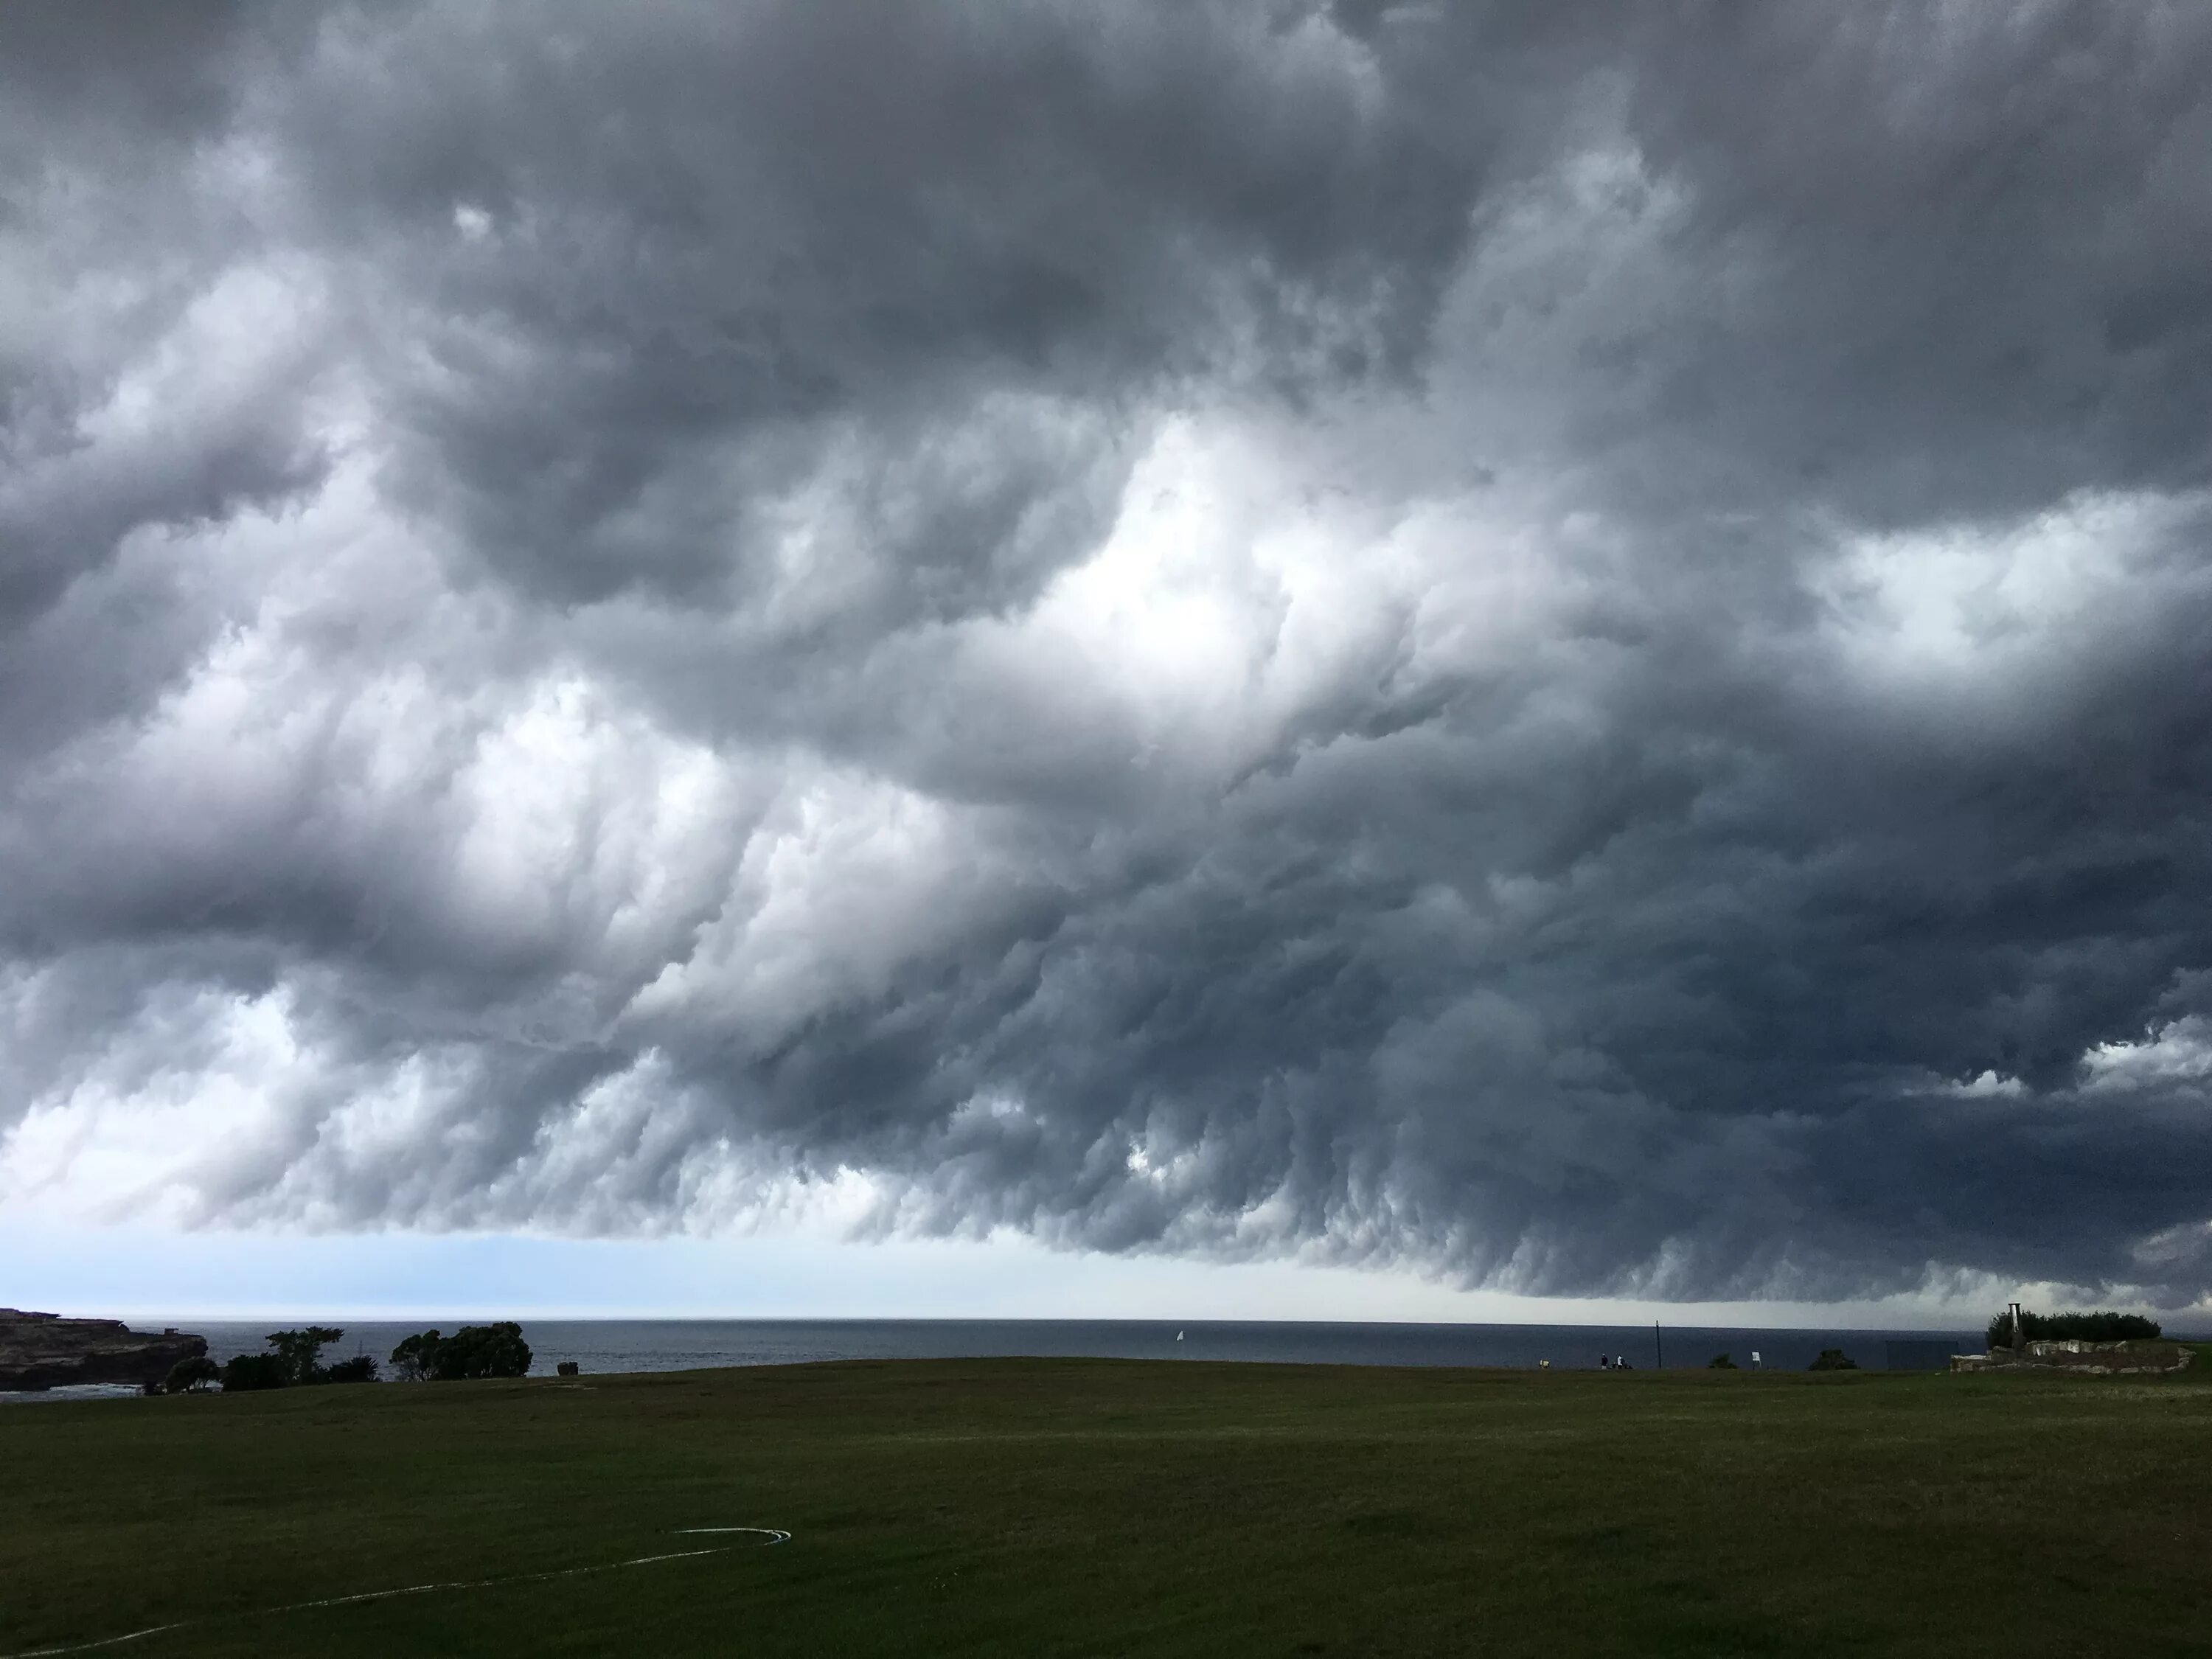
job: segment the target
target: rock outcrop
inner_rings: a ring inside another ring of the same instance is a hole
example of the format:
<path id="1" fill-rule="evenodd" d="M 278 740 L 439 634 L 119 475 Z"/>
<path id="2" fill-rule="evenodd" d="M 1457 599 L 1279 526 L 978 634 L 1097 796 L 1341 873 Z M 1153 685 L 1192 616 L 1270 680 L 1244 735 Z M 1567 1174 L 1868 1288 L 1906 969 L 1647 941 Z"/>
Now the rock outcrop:
<path id="1" fill-rule="evenodd" d="M 2001 1371 L 2102 1376 L 2162 1375 L 2188 1367 L 2195 1355 L 2185 1345 L 2166 1340 L 2089 1341 L 2076 1340 L 2032 1340 L 2021 1349 L 1992 1348 L 1984 1354 L 1953 1357 L 1954 1371 Z"/>
<path id="2" fill-rule="evenodd" d="M 0 1309 L 0 1391 L 41 1391 L 58 1386 L 95 1383 L 137 1385 L 160 1382 L 179 1360 L 207 1352 L 204 1337 L 173 1331 L 157 1334 L 132 1331 L 120 1321 L 64 1318 L 52 1314 Z"/>

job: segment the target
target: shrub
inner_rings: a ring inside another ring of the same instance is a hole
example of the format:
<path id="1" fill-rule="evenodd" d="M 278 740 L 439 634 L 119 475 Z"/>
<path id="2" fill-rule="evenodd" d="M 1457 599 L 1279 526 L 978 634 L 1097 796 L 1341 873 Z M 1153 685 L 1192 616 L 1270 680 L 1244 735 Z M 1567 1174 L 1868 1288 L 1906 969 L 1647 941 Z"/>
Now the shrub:
<path id="1" fill-rule="evenodd" d="M 256 1391 L 281 1388 L 288 1380 L 280 1358 L 275 1353 L 240 1354 L 231 1358 L 222 1370 L 221 1384 L 223 1392 Z"/>
<path id="2" fill-rule="evenodd" d="M 1717 1355 L 1709 1362 L 1707 1368 L 1719 1370 L 1740 1370 L 1729 1353 L 1724 1352 Z"/>
<path id="3" fill-rule="evenodd" d="M 1828 1348 L 1821 1351 L 1808 1369 L 1813 1370 L 1844 1370 L 1859 1369 L 1855 1363 L 1841 1349 Z"/>
<path id="4" fill-rule="evenodd" d="M 2159 1323 L 2143 1316 L 2111 1311 L 2067 1311 L 2048 1316 L 2021 1310 L 2023 1340 L 2063 1340 L 2116 1341 L 2160 1338 L 2163 1332 Z M 1992 1319 L 1986 1330 L 1986 1346 L 1993 1349 L 2011 1347 L 2013 1340 L 2012 1319 L 2008 1310 Z"/>
<path id="5" fill-rule="evenodd" d="M 378 1363 L 373 1356 L 362 1353 L 335 1363 L 322 1371 L 319 1380 L 331 1383 L 374 1382 L 378 1378 Z"/>
<path id="6" fill-rule="evenodd" d="M 160 1386 L 160 1391 L 171 1395 L 203 1391 L 215 1385 L 222 1378 L 222 1370 L 204 1354 L 190 1356 L 178 1361 L 171 1369 Z"/>

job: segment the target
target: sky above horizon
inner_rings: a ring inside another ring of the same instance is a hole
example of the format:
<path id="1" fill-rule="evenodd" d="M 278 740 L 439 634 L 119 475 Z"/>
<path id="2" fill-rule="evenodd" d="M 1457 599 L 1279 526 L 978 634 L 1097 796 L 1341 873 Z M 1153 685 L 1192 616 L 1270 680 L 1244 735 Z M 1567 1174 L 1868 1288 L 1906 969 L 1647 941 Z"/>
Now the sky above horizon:
<path id="1" fill-rule="evenodd" d="M 0 1299 L 209 1311 L 339 1307 L 950 1313 L 1553 1318 L 1563 1310 L 1869 1310 L 1933 1323 L 2011 1294 L 2202 1310 L 2212 1275 L 2212 9 L 2136 0 L 1891 5 L 1201 0 L 558 4 L 11 2 L 0 8 Z"/>
<path id="2" fill-rule="evenodd" d="M 1539 1297 L 1462 1286 L 1401 1269 L 1274 1260 L 1234 1262 L 1051 1249 L 1011 1231 L 984 1239 L 900 1238 L 857 1243 L 835 1229 L 782 1227 L 759 1234 L 622 1238 L 392 1231 L 366 1236 L 122 1226 L 18 1229 L 0 1222 L 0 1260 L 9 1263 L 0 1300 L 38 1310 L 125 1319 L 143 1327 L 239 1320 L 760 1319 L 1288 1321 L 1796 1328 L 1976 1330 L 2008 1296 L 2024 1295 L 2031 1306 L 2055 1306 L 2063 1287 L 1961 1282 L 1947 1293 L 1796 1303 L 1771 1299 L 1655 1302 L 1634 1297 Z M 2161 1313 L 2169 1334 L 2212 1333 L 2212 1309 L 2202 1304 Z"/>

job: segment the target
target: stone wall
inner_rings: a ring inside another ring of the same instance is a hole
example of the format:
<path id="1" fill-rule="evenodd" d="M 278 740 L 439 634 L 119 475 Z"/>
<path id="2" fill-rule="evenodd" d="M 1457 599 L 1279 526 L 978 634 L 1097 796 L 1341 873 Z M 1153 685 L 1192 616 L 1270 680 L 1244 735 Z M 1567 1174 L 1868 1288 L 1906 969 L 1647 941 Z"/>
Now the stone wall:
<path id="1" fill-rule="evenodd" d="M 1984 1354 L 1954 1356 L 1953 1371 L 2009 1371 L 2108 1376 L 2161 1375 L 2180 1370 L 2191 1364 L 2194 1352 L 2179 1343 L 2155 1340 L 2094 1342 L 2074 1340 L 2031 1341 L 2021 1350 L 1995 1348 Z"/>

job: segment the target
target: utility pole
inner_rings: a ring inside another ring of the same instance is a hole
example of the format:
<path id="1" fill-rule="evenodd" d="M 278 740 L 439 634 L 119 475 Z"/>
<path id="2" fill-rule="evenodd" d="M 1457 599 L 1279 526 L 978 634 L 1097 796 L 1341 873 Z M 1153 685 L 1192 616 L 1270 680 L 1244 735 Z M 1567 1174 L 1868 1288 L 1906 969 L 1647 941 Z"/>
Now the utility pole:
<path id="1" fill-rule="evenodd" d="M 1663 1345 L 1662 1340 L 1660 1322 L 1655 1319 L 1655 1350 L 1656 1359 L 1656 1369 L 1663 1369 Z"/>

